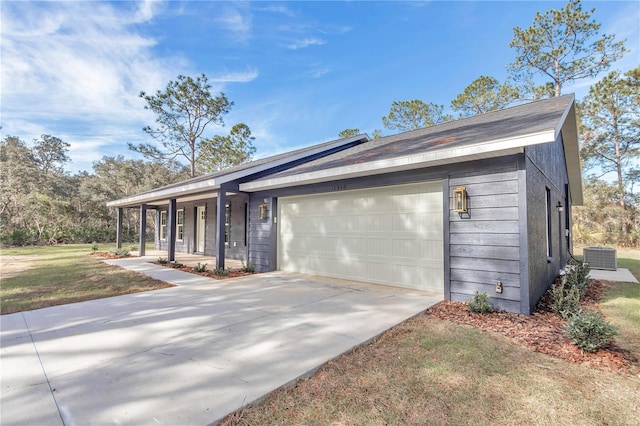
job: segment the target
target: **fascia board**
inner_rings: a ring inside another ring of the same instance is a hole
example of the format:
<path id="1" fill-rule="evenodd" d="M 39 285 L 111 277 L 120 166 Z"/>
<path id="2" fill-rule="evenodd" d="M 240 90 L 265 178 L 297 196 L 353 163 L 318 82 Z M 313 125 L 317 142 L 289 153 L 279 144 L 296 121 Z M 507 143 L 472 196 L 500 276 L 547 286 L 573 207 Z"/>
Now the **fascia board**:
<path id="1" fill-rule="evenodd" d="M 364 142 L 371 140 L 367 134 L 361 134 L 356 136 L 339 140 L 334 143 L 293 155 L 245 169 L 236 172 L 199 182 L 158 190 L 113 201 L 107 203 L 108 207 L 134 206 L 143 203 L 169 198 L 175 198 L 200 192 L 219 190 L 222 184 L 235 181 L 244 177 L 258 173 L 296 161 L 355 142 L 361 141 Z"/>
<path id="2" fill-rule="evenodd" d="M 107 202 L 107 207 L 119 207 L 139 205 L 139 204 L 170 198 L 176 198 L 195 193 L 210 191 L 216 191 L 220 189 L 220 183 L 215 180 L 217 179 L 210 179 L 208 180 L 166 189 L 160 189 L 156 191 L 148 192 L 144 194 L 136 195 L 109 202 Z"/>
<path id="3" fill-rule="evenodd" d="M 339 140 L 332 144 L 305 151 L 294 155 L 284 157 L 278 160 L 273 161 L 223 176 L 218 176 L 218 181 L 220 184 L 233 181 L 258 173 L 266 171 L 272 168 L 277 167 L 312 156 L 319 154 L 326 151 L 329 151 L 344 145 L 359 141 L 365 142 L 371 140 L 367 134 L 361 134 L 347 139 Z"/>
<path id="4" fill-rule="evenodd" d="M 281 188 L 356 177 L 436 166 L 514 154 L 522 152 L 525 146 L 551 142 L 555 140 L 555 128 L 544 131 L 530 134 L 515 138 L 509 138 L 494 140 L 462 147 L 448 148 L 407 156 L 374 161 L 287 176 L 271 178 L 240 184 L 240 191 L 251 192 Z"/>
<path id="5" fill-rule="evenodd" d="M 578 206 L 583 205 L 584 201 L 583 196 L 583 183 L 580 159 L 578 139 L 578 131 L 575 115 L 575 104 L 572 102 L 570 106 L 566 111 L 567 115 L 563 117 L 560 130 L 562 134 L 569 185 L 571 196 L 572 204 Z"/>

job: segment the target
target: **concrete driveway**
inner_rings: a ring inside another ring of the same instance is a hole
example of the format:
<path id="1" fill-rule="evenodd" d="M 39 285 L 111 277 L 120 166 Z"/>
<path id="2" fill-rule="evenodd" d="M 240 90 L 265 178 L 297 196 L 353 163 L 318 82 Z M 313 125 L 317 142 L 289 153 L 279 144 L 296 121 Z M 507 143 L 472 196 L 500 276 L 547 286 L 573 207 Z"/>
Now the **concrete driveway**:
<path id="1" fill-rule="evenodd" d="M 442 298 L 428 293 L 285 273 L 270 273 L 218 281 L 146 263 L 143 258 L 108 261 L 179 285 L 173 288 L 0 316 L 1 424 L 6 425 L 45 425 L 160 424 L 179 425 L 208 424 L 288 383 L 306 375 L 330 359 L 374 337 L 398 323 L 423 311 Z"/>

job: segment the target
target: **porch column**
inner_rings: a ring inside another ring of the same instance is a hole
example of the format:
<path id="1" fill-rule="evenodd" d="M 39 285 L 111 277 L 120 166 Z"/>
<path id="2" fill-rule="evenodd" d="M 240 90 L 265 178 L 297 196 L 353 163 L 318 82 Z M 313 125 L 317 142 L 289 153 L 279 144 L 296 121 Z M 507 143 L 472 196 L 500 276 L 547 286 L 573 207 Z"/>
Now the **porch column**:
<path id="1" fill-rule="evenodd" d="M 118 249 L 122 248 L 122 244 L 123 216 L 123 208 L 119 207 L 118 209 L 117 207 L 117 214 L 116 235 L 116 246 Z"/>
<path id="2" fill-rule="evenodd" d="M 140 225 L 139 248 L 139 256 L 145 256 L 146 237 L 147 217 L 147 204 L 141 204 L 140 209 Z"/>
<path id="3" fill-rule="evenodd" d="M 174 197 L 173 199 L 170 199 L 169 206 L 168 216 L 167 221 L 167 242 L 168 260 L 172 262 L 175 261 L 175 254 L 176 232 L 177 201 Z"/>
<path id="4" fill-rule="evenodd" d="M 225 224 L 226 202 L 226 189 L 221 187 L 219 191 L 217 199 L 216 230 L 216 268 L 225 268 Z"/>

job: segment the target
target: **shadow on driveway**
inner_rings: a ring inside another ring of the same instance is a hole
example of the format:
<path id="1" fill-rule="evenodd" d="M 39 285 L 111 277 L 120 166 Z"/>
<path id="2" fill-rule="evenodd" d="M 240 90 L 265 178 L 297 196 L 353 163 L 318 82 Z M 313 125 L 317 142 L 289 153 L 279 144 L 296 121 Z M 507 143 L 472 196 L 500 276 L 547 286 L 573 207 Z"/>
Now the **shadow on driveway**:
<path id="1" fill-rule="evenodd" d="M 1 316 L 2 424 L 64 424 L 69 425 L 110 424 L 208 424 L 286 384 L 305 376 L 327 361 L 371 339 L 400 322 L 418 314 L 443 298 L 429 293 L 278 272 L 218 281 L 133 260 L 108 261 L 174 283 L 178 287 Z"/>

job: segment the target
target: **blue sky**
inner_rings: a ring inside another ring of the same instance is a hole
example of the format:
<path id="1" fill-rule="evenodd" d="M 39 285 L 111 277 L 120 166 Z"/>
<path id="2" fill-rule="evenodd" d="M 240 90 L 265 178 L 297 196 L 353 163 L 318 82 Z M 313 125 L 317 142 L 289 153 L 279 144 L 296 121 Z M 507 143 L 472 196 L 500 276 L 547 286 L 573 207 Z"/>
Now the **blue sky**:
<path id="1" fill-rule="evenodd" d="M 1 114 L 2 136 L 15 135 L 29 142 L 43 134 L 52 134 L 71 144 L 69 171 L 91 170 L 92 163 L 107 155 L 140 158 L 127 148 L 127 144 L 153 141 L 141 129 L 155 120 L 138 95 L 140 91 L 156 92 L 180 74 L 195 76 L 206 73 L 216 93 L 221 91 L 235 103 L 222 128 L 211 128 L 211 134 L 226 134 L 234 123 L 247 123 L 256 138 L 257 158 L 336 138 L 340 130 L 354 127 L 370 134 L 377 128 L 387 135 L 380 118 L 388 113 L 392 101 L 415 99 L 442 104 L 448 109 L 451 100 L 478 76 L 491 75 L 502 81 L 507 76 L 505 66 L 515 58 L 510 45 L 514 26 L 529 27 L 537 11 L 564 7 L 565 1 L 501 2 L 478 1 L 386 2 L 231 2 L 205 1 L 82 2 L 60 1 L 36 2 L 3 0 L 1 4 L 2 19 L 1 38 Z M 601 32 L 616 35 L 616 40 L 625 39 L 629 53 L 613 67 L 625 71 L 640 64 L 640 1 L 583 2 L 583 9 L 596 8 L 593 18 L 602 24 Z M 563 88 L 563 93 L 575 92 L 580 99 L 594 81 L 584 81 Z"/>

